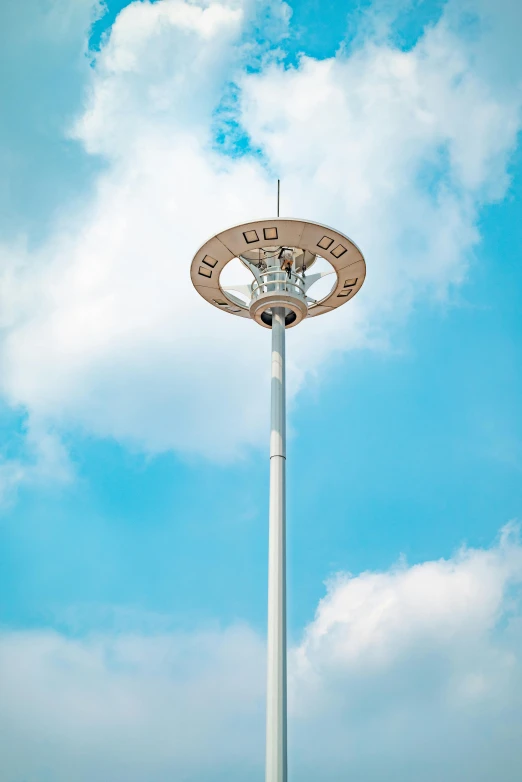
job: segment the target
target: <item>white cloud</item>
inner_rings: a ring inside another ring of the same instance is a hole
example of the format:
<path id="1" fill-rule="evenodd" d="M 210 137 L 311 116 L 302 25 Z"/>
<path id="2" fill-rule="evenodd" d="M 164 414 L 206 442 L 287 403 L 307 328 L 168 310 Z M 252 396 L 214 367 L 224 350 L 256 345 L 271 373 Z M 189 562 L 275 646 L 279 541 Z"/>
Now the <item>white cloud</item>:
<path id="1" fill-rule="evenodd" d="M 2 121 L 0 127 L 0 234 L 4 243 L 24 232 L 34 239 L 47 233 L 50 218 L 63 201 L 74 195 L 77 187 L 85 187 L 90 172 L 97 168 L 93 160 L 84 154 L 80 147 L 64 141 L 63 127 L 82 107 L 82 93 L 89 70 L 86 55 L 90 27 L 101 8 L 98 0 L 48 0 L 27 0 L 22 4 L 16 0 L 3 0 L 0 4 L 0 70 L 5 76 L 2 81 Z"/>
<path id="2" fill-rule="evenodd" d="M 242 30 L 244 16 L 241 4 L 228 2 L 189 3 L 184 0 L 165 0 L 157 3 L 132 3 L 121 11 L 106 43 L 96 61 L 96 74 L 85 112 L 76 125 L 75 133 L 90 152 L 107 154 L 111 159 L 123 157 L 128 163 L 133 154 L 134 145 L 149 134 L 151 124 L 167 125 L 167 131 L 172 134 L 188 125 L 192 132 L 208 140 L 209 133 L 208 120 L 219 98 L 227 72 L 237 56 L 234 50 Z"/>
<path id="3" fill-rule="evenodd" d="M 29 421 L 19 436 L 22 444 L 21 453 L 15 458 L 9 455 L 8 450 L 0 454 L 0 507 L 8 506 L 15 500 L 20 486 L 26 486 L 42 488 L 49 484 L 64 484 L 74 481 L 74 469 L 70 461 L 67 450 L 58 435 L 47 426 L 41 427 L 34 421 Z"/>
<path id="4" fill-rule="evenodd" d="M 328 724 L 321 737 L 321 752 L 326 759 L 326 773 L 333 779 L 341 779 L 340 768 L 351 768 L 355 777 L 377 781 L 388 769 L 392 778 L 434 780 L 444 779 L 515 780 L 520 768 L 522 685 L 520 656 L 522 555 L 517 526 L 509 525 L 503 530 L 497 545 L 487 550 L 462 549 L 452 559 L 427 562 L 410 567 L 401 562 L 387 573 L 364 573 L 354 579 L 342 574 L 332 580 L 300 647 L 295 651 L 296 679 L 296 730 L 303 739 L 315 724 Z M 320 766 L 320 754 L 313 751 L 307 762 Z"/>
<path id="5" fill-rule="evenodd" d="M 255 765 L 262 739 L 249 729 L 254 722 L 262 730 L 262 643 L 248 628 L 236 627 L 221 631 L 207 631 L 188 636 L 178 635 L 94 637 L 84 641 L 69 639 L 52 632 L 14 633 L 3 636 L 1 647 L 2 672 L 8 671 L 8 679 L 3 682 L 2 739 L 2 774 L 6 782 L 18 778 L 85 781 L 94 779 L 133 780 L 179 778 L 192 779 L 195 773 L 221 776 L 227 767 Z M 235 750 L 230 744 L 230 735 L 237 737 Z"/>
<path id="6" fill-rule="evenodd" d="M 368 43 L 350 55 L 322 61 L 304 57 L 294 70 L 274 65 L 258 75 L 243 78 L 243 120 L 253 139 L 283 177 L 285 197 L 293 211 L 346 229 L 363 249 L 367 259 L 368 276 L 363 295 L 354 302 L 365 322 L 380 325 L 385 321 L 400 319 L 412 302 L 428 294 L 444 297 L 451 286 L 461 282 L 466 272 L 470 249 L 478 242 L 476 218 L 479 205 L 506 192 L 506 161 L 514 146 L 519 123 L 520 97 L 514 93 L 500 101 L 486 81 L 476 78 L 467 46 L 442 23 L 428 32 L 412 51 L 402 52 L 386 43 Z M 342 310 L 334 316 L 304 324 L 321 356 L 326 343 L 341 348 L 345 338 L 343 326 L 352 313 Z"/>
<path id="7" fill-rule="evenodd" d="M 20 253 L 6 251 L 4 266 L 7 327 L 2 356 L 2 377 L 5 394 L 12 403 L 25 405 L 33 415 L 67 426 L 80 425 L 97 434 L 131 440 L 152 451 L 173 447 L 230 456 L 241 442 L 257 441 L 264 422 L 259 419 L 253 391 L 256 375 L 255 347 L 262 343 L 262 334 L 250 324 L 237 331 L 235 323 L 209 310 L 191 288 L 188 272 L 191 256 L 207 235 L 240 217 L 249 218 L 267 188 L 257 161 L 231 160 L 212 150 L 208 130 L 226 78 L 226 62 L 239 35 L 238 11 L 213 3 L 203 12 L 196 4 L 172 3 L 130 5 L 117 21 L 101 58 L 85 117 L 75 127 L 87 146 L 107 154 L 110 168 L 100 177 L 94 198 L 78 213 L 64 213 L 54 238 L 27 262 L 20 261 Z M 175 109 L 163 117 L 155 98 L 173 88 Z M 128 62 L 126 42 L 129 37 L 140 54 L 140 70 L 136 76 Z M 204 61 L 195 72 L 180 63 L 193 61 L 196 50 L 205 47 Z M 157 51 L 174 52 L 177 62 L 164 61 Z M 238 360 L 233 361 L 232 345 L 238 344 Z M 146 25 L 141 16 L 151 13 L 154 18 Z M 214 28 L 205 21 L 207 12 L 215 21 Z M 144 93 L 153 103 L 140 106 Z M 187 17 L 192 25 L 187 34 Z"/>
<path id="8" fill-rule="evenodd" d="M 516 782 L 521 762 L 522 703 L 521 614 L 522 550 L 516 526 L 508 525 L 495 545 L 488 549 L 462 549 L 453 558 L 407 566 L 403 561 L 386 572 L 335 576 L 301 642 L 290 654 L 290 760 L 292 776 L 306 782 L 320 778 L 332 782 L 351 776 L 371 782 L 384 778 L 429 782 L 462 780 Z M 4 632 L 0 640 L 0 669 L 4 674 L 0 712 L 3 773 L 7 782 L 17 779 L 87 782 L 102 779 L 156 782 L 173 778 L 206 781 L 262 778 L 264 730 L 264 641 L 245 625 L 184 634 L 148 629 L 148 634 L 130 630 L 127 620 L 123 631 L 71 638 L 51 631 Z"/>
<path id="9" fill-rule="evenodd" d="M 286 68 L 250 39 L 268 15 L 281 32 L 289 14 L 279 3 L 163 1 L 131 4 L 119 15 L 97 59 L 85 108 L 73 131 L 89 152 L 103 155 L 107 163 L 91 199 L 80 209 L 64 209 L 51 239 L 27 257 L 15 248 L 5 248 L 4 274 L 11 280 L 1 294 L 9 315 L 0 355 L 2 391 L 10 403 L 25 407 L 30 415 L 61 429 L 79 427 L 100 436 L 114 437 L 152 452 L 170 449 L 225 459 L 260 441 L 266 428 L 268 333 L 253 325 L 226 317 L 205 305 L 193 291 L 187 274 L 193 252 L 209 235 L 231 224 L 273 211 L 273 170 L 283 177 L 283 211 L 333 224 L 353 237 L 366 253 L 369 273 L 364 290 L 351 306 L 289 332 L 292 392 L 336 351 L 384 343 L 415 302 L 427 296 L 442 297 L 465 276 L 470 251 L 479 239 L 475 221 L 481 205 L 505 193 L 507 159 L 516 142 L 520 97 L 515 89 L 494 90 L 485 72 L 477 69 L 479 39 L 473 43 L 453 25 L 450 12 L 407 54 L 389 44 L 369 39 L 353 52 L 322 61 L 304 57 L 296 68 Z M 212 140 L 220 108 L 234 80 L 240 85 L 236 117 L 264 154 L 229 157 Z M 259 73 L 246 73 L 249 58 L 255 60 Z"/>

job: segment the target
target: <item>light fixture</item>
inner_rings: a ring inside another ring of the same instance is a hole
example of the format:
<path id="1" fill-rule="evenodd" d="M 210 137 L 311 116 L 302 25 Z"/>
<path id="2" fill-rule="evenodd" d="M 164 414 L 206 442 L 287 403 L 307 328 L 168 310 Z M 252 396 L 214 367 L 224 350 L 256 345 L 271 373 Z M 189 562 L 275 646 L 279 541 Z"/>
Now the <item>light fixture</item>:
<path id="1" fill-rule="evenodd" d="M 347 252 L 347 247 L 346 249 L 343 245 L 339 244 L 331 251 L 331 253 L 334 257 L 338 258 L 342 256 L 343 254 Z"/>
<path id="2" fill-rule="evenodd" d="M 315 318 L 344 305 L 356 295 L 365 278 L 365 262 L 357 247 L 344 234 L 322 225 L 295 219 L 281 219 L 276 217 L 239 225 L 213 237 L 196 253 L 191 270 L 191 278 L 197 290 L 206 301 L 225 312 L 251 320 L 272 331 L 271 362 L 271 403 L 269 537 L 267 652 L 266 771 L 265 782 L 287 782 L 287 648 L 286 625 L 286 388 L 286 329 L 295 327 L 306 318 Z M 307 294 L 309 289 L 324 276 L 324 272 L 307 271 L 317 257 L 326 257 L 336 280 L 327 296 L 319 304 Z M 221 270 L 237 257 L 251 274 L 251 282 L 227 286 L 221 281 Z M 351 270 L 358 273 L 358 278 L 345 279 L 344 275 Z M 213 257 L 205 255 L 206 251 L 220 255 L 216 266 Z M 213 279 L 202 282 L 199 278 L 200 274 Z M 357 260 L 357 266 L 349 266 L 352 258 Z M 244 302 L 236 298 L 237 293 L 246 298 Z M 258 243 L 256 248 L 247 248 L 254 243 Z M 343 258 L 350 250 L 350 258 Z"/>
<path id="3" fill-rule="evenodd" d="M 322 236 L 324 237 L 318 242 L 317 246 L 323 249 L 327 250 L 332 245 L 334 240 L 326 236 Z"/>
<path id="4" fill-rule="evenodd" d="M 203 259 L 203 263 L 213 269 L 217 264 L 219 262 L 210 256 L 206 255 Z"/>

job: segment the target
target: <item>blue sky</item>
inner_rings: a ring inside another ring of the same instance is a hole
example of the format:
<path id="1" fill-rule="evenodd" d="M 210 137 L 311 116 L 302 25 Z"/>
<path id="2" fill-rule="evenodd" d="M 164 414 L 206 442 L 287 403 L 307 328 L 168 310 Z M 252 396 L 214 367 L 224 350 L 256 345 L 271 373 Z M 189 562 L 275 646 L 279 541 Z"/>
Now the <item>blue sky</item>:
<path id="1" fill-rule="evenodd" d="M 522 320 L 519 304 L 522 241 L 521 70 L 515 52 L 522 17 L 515 3 L 465 2 L 221 2 L 91 3 L 56 0 L 46 5 L 5 3 L 2 24 L 4 118 L 0 132 L 1 326 L 0 603 L 8 733 L 6 780 L 133 780 L 262 778 L 263 649 L 266 617 L 268 336 L 264 330 L 211 312 L 190 290 L 188 272 L 193 251 L 217 229 L 271 211 L 277 175 L 282 179 L 283 213 L 333 224 L 353 238 L 367 255 L 368 281 L 351 311 L 289 332 L 290 379 L 288 476 L 289 620 L 294 675 L 291 738 L 295 779 L 361 779 L 378 780 L 383 771 L 371 750 L 377 731 L 391 779 L 460 779 L 463 767 L 473 779 L 516 780 L 521 758 L 522 661 L 519 656 L 522 562 L 516 522 L 522 515 Z M 363 710 L 352 746 L 353 702 Z M 401 724 L 415 746 L 401 743 L 395 725 Z M 39 714 L 51 713 L 50 727 L 42 727 Z M 201 654 L 201 672 L 186 669 Z M 430 738 L 417 732 L 421 723 L 431 726 Z M 170 698 L 156 700 L 158 681 Z M 198 745 L 214 763 L 196 758 Z"/>

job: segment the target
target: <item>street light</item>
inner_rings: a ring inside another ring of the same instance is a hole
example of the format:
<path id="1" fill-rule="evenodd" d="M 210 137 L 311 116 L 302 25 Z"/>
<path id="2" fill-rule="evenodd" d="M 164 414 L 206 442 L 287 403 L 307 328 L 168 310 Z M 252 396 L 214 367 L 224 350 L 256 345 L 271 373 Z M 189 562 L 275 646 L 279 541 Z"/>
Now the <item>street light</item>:
<path id="1" fill-rule="evenodd" d="M 286 495 L 285 329 L 298 325 L 302 320 L 330 312 L 352 299 L 362 286 L 365 278 L 365 261 L 358 247 L 344 235 L 326 226 L 302 220 L 277 217 L 239 225 L 219 233 L 204 244 L 196 254 L 191 264 L 191 279 L 198 293 L 213 306 L 236 316 L 255 320 L 259 325 L 272 330 L 269 537 L 267 689 L 266 782 L 287 782 L 287 687 L 286 664 Z M 221 279 L 223 270 L 232 259 L 239 259 L 251 273 L 252 279 L 249 284 L 223 285 Z M 328 294 L 317 301 L 308 295 L 312 285 L 328 275 L 332 275 L 332 286 Z M 328 262 L 322 271 L 308 273 L 319 257 Z"/>

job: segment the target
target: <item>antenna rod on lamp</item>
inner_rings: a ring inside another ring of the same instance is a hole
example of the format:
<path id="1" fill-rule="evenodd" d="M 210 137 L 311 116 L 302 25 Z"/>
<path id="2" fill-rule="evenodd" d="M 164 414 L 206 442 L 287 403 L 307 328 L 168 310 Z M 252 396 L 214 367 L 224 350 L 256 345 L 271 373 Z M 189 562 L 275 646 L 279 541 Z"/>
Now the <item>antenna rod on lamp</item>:
<path id="1" fill-rule="evenodd" d="M 279 217 L 280 213 L 280 181 L 278 178 L 277 183 L 277 217 Z"/>

